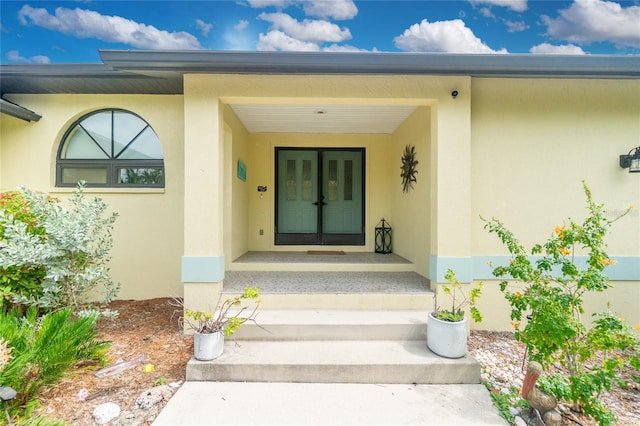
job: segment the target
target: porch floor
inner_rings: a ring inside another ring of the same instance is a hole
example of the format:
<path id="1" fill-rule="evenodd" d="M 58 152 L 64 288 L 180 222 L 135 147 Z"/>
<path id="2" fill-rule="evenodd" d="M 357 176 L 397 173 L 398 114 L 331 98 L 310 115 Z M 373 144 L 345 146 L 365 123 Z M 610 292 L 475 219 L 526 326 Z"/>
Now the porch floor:
<path id="1" fill-rule="evenodd" d="M 236 259 L 233 264 L 253 264 L 252 270 L 230 270 L 225 273 L 224 292 L 240 292 L 246 286 L 260 287 L 263 294 L 290 294 L 313 293 L 335 294 L 396 293 L 431 293 L 429 280 L 417 273 L 405 270 L 406 266 L 411 266 L 411 262 L 395 254 L 383 254 L 363 252 L 348 252 L 343 255 L 329 254 L 309 254 L 305 252 L 249 252 Z M 283 266 L 295 264 L 301 269 L 291 270 L 274 270 L 279 264 Z M 375 270 L 376 266 L 382 264 L 391 267 L 397 265 L 400 270 Z M 341 270 L 346 265 L 356 266 L 358 270 Z M 307 263 L 313 270 L 304 270 Z M 266 266 L 262 271 L 261 265 Z"/>

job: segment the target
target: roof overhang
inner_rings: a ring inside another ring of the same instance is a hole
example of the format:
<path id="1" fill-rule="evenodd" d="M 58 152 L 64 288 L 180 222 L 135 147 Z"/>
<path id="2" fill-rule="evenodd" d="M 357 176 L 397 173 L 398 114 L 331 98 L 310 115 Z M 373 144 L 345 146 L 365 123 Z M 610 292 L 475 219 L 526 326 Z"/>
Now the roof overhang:
<path id="1" fill-rule="evenodd" d="M 191 73 L 213 74 L 352 75 L 452 75 L 478 77 L 521 78 L 632 79 L 640 79 L 640 56 L 569 55 L 462 54 L 351 52 L 249 52 L 196 50 L 188 51 L 156 51 L 100 50 L 102 64 L 44 64 L 0 65 L 0 95 L 4 98 L 13 94 L 148 94 L 183 95 L 183 75 Z M 36 121 L 41 116 L 25 108 L 2 99 L 0 112 L 23 119 Z M 315 109 L 327 110 L 327 105 L 317 105 Z M 265 106 L 262 110 L 267 111 L 273 106 Z"/>
<path id="2" fill-rule="evenodd" d="M 183 75 L 190 73 L 279 74 L 331 74 L 432 75 L 456 75 L 476 77 L 636 79 L 640 78 L 640 56 L 564 55 L 464 54 L 315 52 L 244 52 L 222 51 L 155 51 L 99 50 L 103 64 L 42 64 L 0 65 L 0 95 L 20 93 L 151 94 L 183 94 Z"/>
<path id="3" fill-rule="evenodd" d="M 146 51 L 100 50 L 101 61 L 115 69 L 139 72 L 216 73 L 268 74 L 398 74 L 453 75 L 466 75 L 474 77 L 559 77 L 582 78 L 640 78 L 640 56 L 587 55 L 457 54 L 357 52 L 246 52 L 198 50 L 190 51 Z"/>
<path id="4" fill-rule="evenodd" d="M 32 111 L 11 102 L 5 100 L 0 98 L 0 113 L 5 114 L 26 121 L 36 121 L 40 120 L 41 116 Z"/>

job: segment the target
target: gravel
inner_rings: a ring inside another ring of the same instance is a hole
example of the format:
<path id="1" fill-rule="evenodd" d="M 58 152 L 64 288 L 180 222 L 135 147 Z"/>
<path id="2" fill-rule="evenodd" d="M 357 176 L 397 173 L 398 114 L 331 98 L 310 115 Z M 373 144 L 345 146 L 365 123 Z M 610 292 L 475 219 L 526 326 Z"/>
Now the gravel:
<path id="1" fill-rule="evenodd" d="M 469 353 L 477 359 L 482 366 L 481 378 L 491 392 L 507 394 L 512 393 L 512 388 L 516 388 L 520 392 L 524 375 L 525 346 L 513 339 L 513 333 L 506 332 L 472 331 L 469 340 Z M 637 380 L 638 371 L 629 370 L 622 371 L 622 376 L 630 384 L 625 388 L 614 387 L 611 392 L 605 392 L 599 397 L 607 407 L 612 410 L 618 421 L 617 425 L 626 426 L 640 426 L 640 385 Z M 565 404 L 560 404 L 565 424 L 586 425 L 598 425 L 594 420 L 579 413 L 572 412 Z M 519 422 L 526 420 L 528 424 L 535 424 L 534 419 L 524 413 L 519 413 L 526 419 L 516 418 Z M 636 377 L 634 382 L 633 377 L 635 373 Z"/>

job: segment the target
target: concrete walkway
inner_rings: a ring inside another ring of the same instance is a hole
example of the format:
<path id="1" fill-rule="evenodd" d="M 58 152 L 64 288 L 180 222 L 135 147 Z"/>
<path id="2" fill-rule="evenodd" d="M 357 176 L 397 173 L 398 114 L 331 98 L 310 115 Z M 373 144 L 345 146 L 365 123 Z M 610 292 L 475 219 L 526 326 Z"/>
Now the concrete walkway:
<path id="1" fill-rule="evenodd" d="M 154 422 L 152 426 L 211 425 L 406 425 L 508 425 L 493 406 L 488 392 L 483 385 L 424 385 L 281 383 L 195 382 L 186 382 L 175 394 Z"/>

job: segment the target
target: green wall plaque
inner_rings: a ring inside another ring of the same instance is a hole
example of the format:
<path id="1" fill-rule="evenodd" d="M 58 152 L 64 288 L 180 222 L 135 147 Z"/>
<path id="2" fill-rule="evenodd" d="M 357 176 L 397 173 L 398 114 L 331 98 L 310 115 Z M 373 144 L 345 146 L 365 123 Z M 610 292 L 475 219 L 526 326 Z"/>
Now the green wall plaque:
<path id="1" fill-rule="evenodd" d="M 239 160 L 238 159 L 237 172 L 237 177 L 243 181 L 246 181 L 247 172 L 246 169 L 246 165 L 243 161 Z"/>

